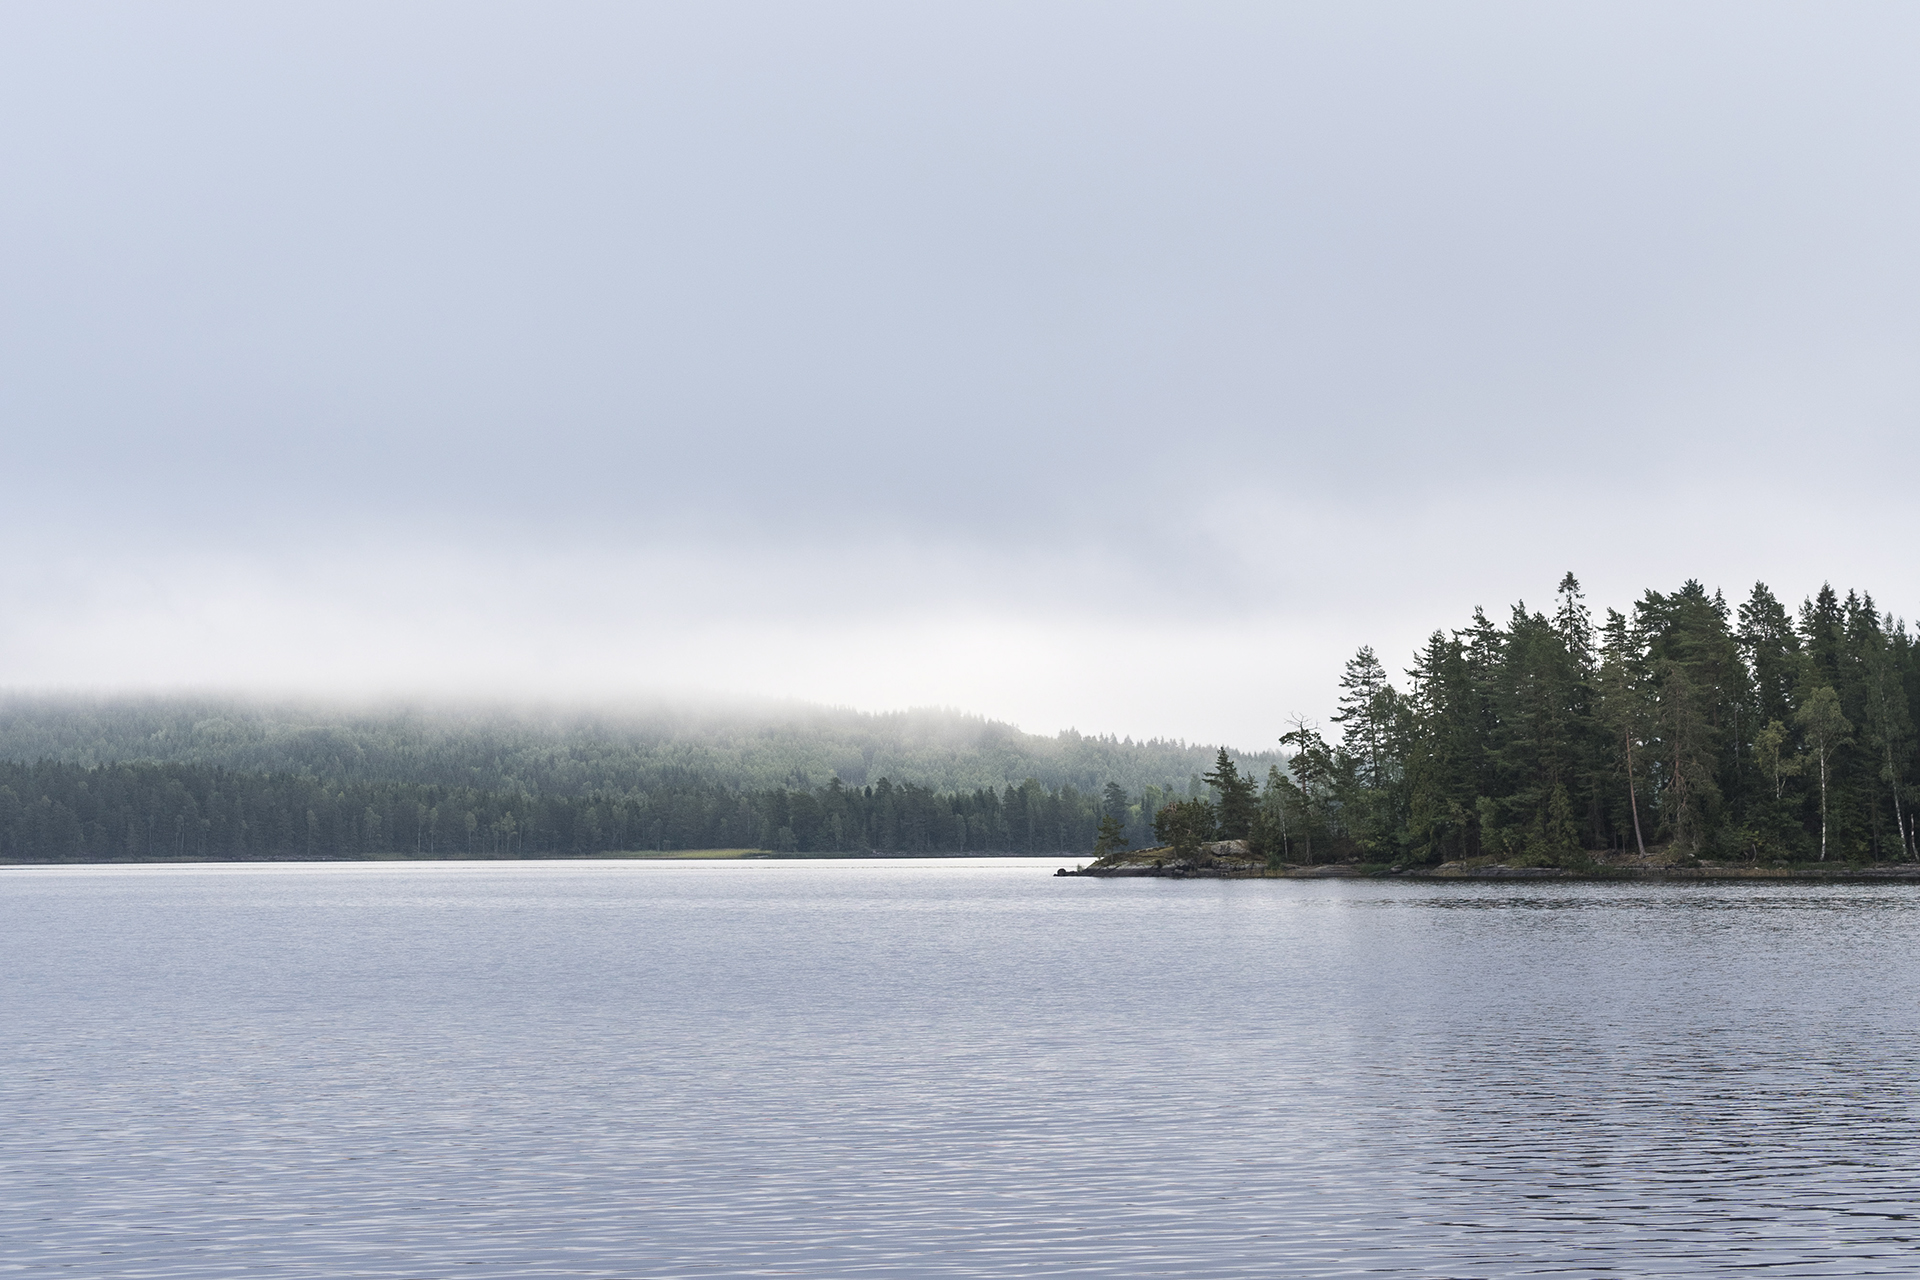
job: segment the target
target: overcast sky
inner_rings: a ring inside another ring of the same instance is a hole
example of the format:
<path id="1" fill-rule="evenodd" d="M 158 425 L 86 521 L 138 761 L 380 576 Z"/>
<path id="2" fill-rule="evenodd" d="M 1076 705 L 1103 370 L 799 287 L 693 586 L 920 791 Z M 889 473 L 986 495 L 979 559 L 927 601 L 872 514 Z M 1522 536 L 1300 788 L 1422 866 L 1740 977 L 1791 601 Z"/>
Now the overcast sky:
<path id="1" fill-rule="evenodd" d="M 0 686 L 511 693 L 762 692 L 864 707 L 950 704 L 1047 732 L 1064 728 L 1269 746 L 1293 712 L 1325 716 L 1342 659 L 1370 642 L 1398 669 L 1428 630 L 1549 597 L 1571 568 L 1597 608 L 1695 577 L 1740 597 L 1761 577 L 1795 602 L 1827 577 L 1913 615 L 1920 445 L 1920 9 L 1900 4 L 684 4 L 343 4 L 8 5 L 0 14 Z"/>

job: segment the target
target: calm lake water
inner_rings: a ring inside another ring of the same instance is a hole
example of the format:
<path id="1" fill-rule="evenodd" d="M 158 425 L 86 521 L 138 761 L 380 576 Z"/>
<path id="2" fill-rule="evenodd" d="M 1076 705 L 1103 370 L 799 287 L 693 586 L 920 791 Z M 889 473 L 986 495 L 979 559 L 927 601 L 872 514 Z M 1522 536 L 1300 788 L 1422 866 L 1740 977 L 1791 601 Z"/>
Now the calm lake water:
<path id="1" fill-rule="evenodd" d="M 461 864 L 0 870 L 0 1275 L 141 1277 L 1180 1276 L 1912 1275 L 1920 1266 L 1920 893 L 1908 888 L 1541 886 L 1055 880 L 1050 859 L 769 863 Z"/>

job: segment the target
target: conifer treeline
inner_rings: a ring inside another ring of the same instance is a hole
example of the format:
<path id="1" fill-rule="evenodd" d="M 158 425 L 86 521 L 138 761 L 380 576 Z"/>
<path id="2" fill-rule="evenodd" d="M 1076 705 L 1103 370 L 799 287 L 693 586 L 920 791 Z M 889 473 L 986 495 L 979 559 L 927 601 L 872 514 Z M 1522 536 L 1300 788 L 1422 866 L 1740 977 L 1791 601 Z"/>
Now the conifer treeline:
<path id="1" fill-rule="evenodd" d="M 708 781 L 689 780 L 630 795 L 547 796 L 403 783 L 339 782 L 175 764 L 118 764 L 98 766 L 43 762 L 35 764 L 0 763 L 0 860 L 55 862 L 158 859 L 223 860 L 406 857 L 435 858 L 571 857 L 610 851 L 759 848 L 782 852 L 1037 853 L 1087 849 L 1093 842 L 1099 802 L 1069 785 L 1050 790 L 1036 783 L 956 795 L 883 779 L 866 788 L 847 788 L 836 779 L 820 789 L 741 791 Z"/>
<path id="2" fill-rule="evenodd" d="M 1516 605 L 1504 627 L 1477 611 L 1465 630 L 1434 633 L 1415 659 L 1401 693 L 1371 649 L 1362 647 L 1342 677 L 1337 744 L 1303 723 L 1281 738 L 1293 753 L 1286 772 L 1270 769 L 1251 833 L 1278 857 L 1301 862 L 1351 854 L 1434 861 L 1483 855 L 1545 863 L 1659 845 L 1699 858 L 1901 860 L 1915 857 L 1912 808 L 1920 765 L 1911 711 L 1920 697 L 1920 665 L 1905 626 L 1859 592 L 1841 598 L 1827 585 L 1793 614 L 1761 583 L 1737 609 L 1691 580 L 1671 595 L 1649 590 L 1626 615 L 1610 609 L 1596 627 L 1573 574 L 1567 574 L 1551 616 Z"/>
<path id="3" fill-rule="evenodd" d="M 1865 595 L 1823 588 L 1793 614 L 1762 584 L 1736 609 L 1692 580 L 1670 595 L 1650 590 L 1624 614 L 1610 609 L 1596 626 L 1572 574 L 1565 576 L 1551 616 L 1516 605 L 1503 627 L 1476 610 L 1466 629 L 1434 633 L 1412 662 L 1402 693 L 1371 648 L 1362 648 L 1341 677 L 1337 742 L 1302 722 L 1280 737 L 1287 765 L 1269 767 L 1259 794 L 1223 752 L 1205 781 L 1093 791 L 1038 783 L 946 791 L 916 784 L 741 786 L 661 767 L 632 789 L 564 792 L 246 771 L 189 763 L 0 763 L 0 859 L 35 861 L 160 858 L 565 857 L 608 851 L 751 847 L 789 853 L 1053 853 L 1210 836 L 1245 836 L 1276 861 L 1321 862 L 1350 857 L 1434 862 L 1487 855 L 1518 862 L 1578 862 L 1598 852 L 1666 846 L 1691 856 L 1781 860 L 1914 858 L 1920 656 L 1905 627 Z"/>

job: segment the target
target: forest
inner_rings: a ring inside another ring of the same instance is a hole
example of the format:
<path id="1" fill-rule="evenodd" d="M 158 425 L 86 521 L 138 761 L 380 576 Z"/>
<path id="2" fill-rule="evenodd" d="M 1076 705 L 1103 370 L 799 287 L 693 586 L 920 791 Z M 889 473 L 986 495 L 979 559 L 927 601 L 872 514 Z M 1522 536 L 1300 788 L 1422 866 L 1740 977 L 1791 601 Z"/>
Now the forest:
<path id="1" fill-rule="evenodd" d="M 691 709 L 660 706 L 559 709 L 448 706 L 361 708 L 180 697 L 98 698 L 16 696 L 0 700 L 0 861 L 449 857 L 571 857 L 607 852 L 756 847 L 777 853 L 1044 853 L 1084 850 L 1093 842 L 1107 791 L 1133 797 L 1135 836 L 1145 840 L 1154 811 L 1167 797 L 1200 793 L 1209 750 L 1196 745 L 1061 733 L 1047 738 L 973 716 L 938 710 L 879 714 L 790 705 Z"/>
<path id="2" fill-rule="evenodd" d="M 1284 768 L 1270 767 L 1258 797 L 1241 803 L 1239 826 L 1272 859 L 1303 863 L 1354 857 L 1427 863 L 1490 856 L 1518 865 L 1578 865 L 1597 854 L 1660 849 L 1679 857 L 1772 863 L 1911 860 L 1916 854 L 1912 810 L 1917 763 L 1912 709 L 1920 695 L 1920 666 L 1906 626 L 1858 591 L 1841 597 L 1827 585 L 1792 612 L 1762 583 L 1737 607 L 1691 580 L 1669 594 L 1649 590 L 1624 613 L 1610 608 L 1596 623 L 1571 572 L 1560 583 L 1551 614 L 1516 605 L 1503 626 L 1477 610 L 1463 629 L 1433 632 L 1396 686 L 1371 648 L 1361 648 L 1340 677 L 1336 740 L 1308 722 L 1294 723 L 1280 739 L 1291 756 Z"/>
<path id="3" fill-rule="evenodd" d="M 873 716 L 815 707 L 697 715 L 661 711 L 536 716 L 502 711 L 362 711 L 171 699 L 9 699 L 0 703 L 0 860 L 568 857 L 607 852 L 749 847 L 780 854 L 1057 853 L 1244 837 L 1276 864 L 1356 860 L 1429 864 L 1491 856 L 1515 865 L 1581 866 L 1598 855 L 1659 851 L 1685 858 L 1778 863 L 1913 860 L 1920 659 L 1904 625 L 1863 593 L 1822 588 L 1792 611 L 1761 584 L 1737 607 L 1693 581 L 1594 619 L 1571 572 L 1547 613 L 1516 604 L 1502 625 L 1476 609 L 1465 628 L 1433 632 L 1397 681 L 1369 646 L 1346 664 L 1328 732 L 1306 719 L 1281 727 L 1275 752 L 1247 753 L 1064 733 L 1049 739 L 950 711 Z"/>
<path id="4" fill-rule="evenodd" d="M 538 795 L 402 782 L 335 782 L 292 775 L 239 772 L 203 765 L 125 763 L 91 766 L 44 761 L 0 764 L 0 860 L 24 862 L 404 858 L 532 858 L 709 848 L 757 848 L 776 853 L 1031 854 L 1087 849 L 1095 842 L 1102 798 L 1067 785 L 1049 789 L 1036 782 L 951 794 L 882 778 L 869 787 L 849 788 L 834 778 L 821 788 L 741 790 L 710 782 L 685 781 L 631 794 Z M 1166 792 L 1150 785 L 1144 792 L 1150 806 Z"/>

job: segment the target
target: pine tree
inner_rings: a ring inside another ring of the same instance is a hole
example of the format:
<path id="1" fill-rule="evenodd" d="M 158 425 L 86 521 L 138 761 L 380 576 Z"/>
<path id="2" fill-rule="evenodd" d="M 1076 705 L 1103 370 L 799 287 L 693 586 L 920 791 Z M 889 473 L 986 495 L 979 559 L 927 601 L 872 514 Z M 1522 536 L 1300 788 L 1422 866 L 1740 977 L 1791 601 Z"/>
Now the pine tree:
<path id="1" fill-rule="evenodd" d="M 1298 833 L 1303 860 L 1310 865 L 1314 862 L 1313 842 L 1317 835 L 1326 844 L 1335 833 L 1331 803 L 1334 786 L 1342 771 L 1334 750 L 1311 723 L 1303 719 L 1295 719 L 1294 729 L 1280 737 L 1281 744 L 1293 750 L 1287 766 L 1293 776 L 1289 798 L 1294 810 L 1288 825 L 1290 830 Z"/>
<path id="2" fill-rule="evenodd" d="M 1485 807 L 1491 826 L 1497 826 L 1496 814 L 1508 824 L 1497 840 L 1504 846 L 1517 846 L 1535 858 L 1556 859 L 1577 852 L 1581 839 L 1572 815 L 1572 792 L 1587 777 L 1591 718 L 1586 674 L 1561 628 L 1542 615 L 1516 605 L 1504 640 L 1502 668 L 1492 685 L 1497 723 L 1490 746 L 1500 788 Z M 1581 650 L 1589 648 L 1586 638 L 1576 630 L 1572 637 Z M 1563 613 L 1578 614 L 1563 602 Z"/>
<path id="3" fill-rule="evenodd" d="M 1391 705 L 1394 693 L 1387 681 L 1387 672 L 1370 646 L 1361 646 L 1354 658 L 1350 659 L 1340 680 L 1339 710 L 1331 719 L 1343 727 L 1343 747 L 1358 763 L 1362 784 L 1370 789 L 1379 789 L 1385 785 L 1387 764 L 1385 755 L 1390 731 Z"/>
<path id="4" fill-rule="evenodd" d="M 1745 679 L 1723 598 L 1708 595 L 1699 582 L 1690 580 L 1670 596 L 1649 590 L 1636 606 L 1637 627 L 1644 638 L 1654 694 L 1652 723 L 1660 749 L 1658 759 L 1665 772 L 1655 805 L 1666 829 L 1683 849 L 1697 856 L 1714 828 L 1724 793 L 1722 781 L 1735 759 L 1730 722 Z"/>
<path id="5" fill-rule="evenodd" d="M 1583 676 L 1590 676 L 1594 669 L 1593 640 L 1593 624 L 1579 583 L 1573 572 L 1567 571 L 1557 589 L 1557 605 L 1553 626 L 1562 644 Z"/>
<path id="6" fill-rule="evenodd" d="M 1895 626 L 1890 616 L 1884 623 L 1863 628 L 1858 649 L 1863 702 L 1861 728 L 1876 757 L 1876 770 L 1890 808 L 1901 858 L 1909 859 L 1913 856 L 1910 826 L 1904 798 L 1905 784 L 1904 764 L 1913 727 L 1905 690 L 1895 668 L 1893 651 L 1887 635 Z M 1870 599 L 1862 611 L 1869 617 L 1873 616 Z"/>
<path id="7" fill-rule="evenodd" d="M 1248 837 L 1252 853 L 1265 856 L 1270 867 L 1278 867 L 1290 858 L 1290 834 L 1287 818 L 1289 795 L 1293 788 L 1281 775 L 1277 766 L 1270 766 L 1254 815 Z"/>
<path id="8" fill-rule="evenodd" d="M 1830 583 L 1824 583 L 1816 595 L 1802 603 L 1799 621 L 1807 655 L 1815 670 L 1815 678 L 1830 686 L 1835 685 L 1840 677 L 1845 645 L 1845 620 L 1843 608 Z"/>
<path id="9" fill-rule="evenodd" d="M 1126 848 L 1130 843 L 1124 832 L 1123 824 L 1109 812 L 1100 819 L 1096 841 L 1093 850 L 1095 857 L 1103 857 Z"/>
<path id="10" fill-rule="evenodd" d="M 1434 631 L 1409 672 L 1407 775 L 1407 839 L 1429 862 L 1467 856 L 1473 835 L 1473 814 L 1477 797 L 1473 782 L 1480 772 L 1476 762 L 1485 745 L 1478 732 L 1473 712 L 1475 702 L 1464 647 L 1459 637 Z"/>
<path id="11" fill-rule="evenodd" d="M 1641 738 L 1645 721 L 1644 666 L 1630 632 L 1627 617 L 1609 608 L 1604 632 L 1603 657 L 1600 673 L 1601 719 L 1619 745 L 1618 764 L 1628 806 L 1636 849 L 1643 859 L 1646 855 L 1637 785 L 1636 742 Z"/>
<path id="12" fill-rule="evenodd" d="M 1240 775 L 1235 764 L 1222 746 L 1218 752 L 1214 770 L 1202 777 L 1216 792 L 1219 835 L 1223 839 L 1245 839 L 1249 836 L 1255 809 L 1256 786 L 1253 781 Z"/>
<path id="13" fill-rule="evenodd" d="M 1177 858 L 1189 858 L 1198 852 L 1201 845 L 1215 839 L 1215 814 L 1212 806 L 1203 799 L 1176 800 L 1163 808 L 1155 818 L 1155 833 L 1162 843 L 1170 847 Z"/>
<path id="14" fill-rule="evenodd" d="M 1752 674 L 1755 694 L 1754 709 L 1755 722 L 1784 721 L 1792 715 L 1794 691 L 1800 682 L 1804 655 L 1786 609 L 1763 583 L 1756 582 L 1748 602 L 1740 606 L 1737 638 L 1742 654 Z"/>

